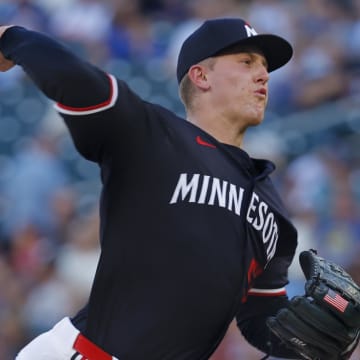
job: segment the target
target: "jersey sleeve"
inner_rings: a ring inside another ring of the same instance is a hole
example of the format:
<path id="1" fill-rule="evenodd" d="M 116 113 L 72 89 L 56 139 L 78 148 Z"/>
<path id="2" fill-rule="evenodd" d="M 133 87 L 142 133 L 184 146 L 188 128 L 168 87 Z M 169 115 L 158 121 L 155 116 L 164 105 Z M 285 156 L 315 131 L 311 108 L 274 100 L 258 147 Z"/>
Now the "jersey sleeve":
<path id="1" fill-rule="evenodd" d="M 246 301 L 242 302 L 238 309 L 236 316 L 237 326 L 246 340 L 255 347 L 267 354 L 283 358 L 292 359 L 298 359 L 298 355 L 284 345 L 277 337 L 272 335 L 266 324 L 267 317 L 275 316 L 280 309 L 285 308 L 289 306 L 289 301 L 286 293 L 285 286 L 288 282 L 288 268 L 292 260 L 292 256 L 279 256 L 273 258 L 263 272 L 254 281 L 253 285 L 248 292 Z"/>
<path id="2" fill-rule="evenodd" d="M 114 155 L 123 162 L 131 163 L 132 158 L 144 150 L 149 134 L 151 106 L 144 101 L 129 88 L 125 82 L 116 79 L 111 74 L 106 74 L 107 79 L 109 86 L 108 98 L 106 101 L 86 107 L 72 107 L 59 103 L 54 104 L 56 109 L 64 119 L 69 130 L 75 145 L 80 154 L 89 160 L 101 163 L 112 161 Z"/>
<path id="3" fill-rule="evenodd" d="M 62 44 L 43 34 L 16 26 L 8 29 L 0 39 L 0 50 L 6 58 L 10 59 L 20 66 L 46 96 L 55 102 L 55 108 L 65 120 L 77 149 L 86 159 L 97 162 L 102 162 L 110 154 L 121 154 L 124 150 L 145 144 L 147 115 L 146 110 L 147 104 L 130 90 L 126 84 L 79 57 Z"/>
<path id="4" fill-rule="evenodd" d="M 47 97 L 66 106 L 84 108 L 108 101 L 109 95 L 109 80 L 100 69 L 81 59 L 60 43 L 40 33 L 28 30 L 19 26 L 15 26 L 6 30 L 0 41 L 0 49 L 5 57 L 15 62 L 15 64 L 20 65 L 27 74 Z"/>
<path id="5" fill-rule="evenodd" d="M 283 256 L 279 257 L 275 257 L 270 261 L 268 265 L 264 270 L 254 281 L 251 287 L 248 292 L 248 296 L 266 297 L 271 296 L 279 296 L 286 295 L 286 291 L 285 287 L 288 283 L 288 269 L 290 265 L 292 260 L 292 256 Z"/>

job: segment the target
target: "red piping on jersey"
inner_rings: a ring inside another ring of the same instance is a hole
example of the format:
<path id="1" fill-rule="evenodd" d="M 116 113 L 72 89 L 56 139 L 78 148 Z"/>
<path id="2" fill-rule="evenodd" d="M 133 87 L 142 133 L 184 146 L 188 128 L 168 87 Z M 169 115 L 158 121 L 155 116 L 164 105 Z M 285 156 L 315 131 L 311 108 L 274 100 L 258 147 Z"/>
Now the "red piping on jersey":
<path id="1" fill-rule="evenodd" d="M 110 84 L 110 94 L 109 98 L 105 101 L 99 104 L 91 106 L 85 107 L 73 107 L 64 105 L 60 103 L 57 103 L 58 106 L 63 109 L 73 111 L 80 111 L 78 112 L 93 110 L 101 108 L 106 106 L 110 104 L 113 97 L 114 91 L 113 85 L 111 79 L 109 75 L 107 74 Z"/>
<path id="2" fill-rule="evenodd" d="M 113 357 L 104 351 L 85 337 L 81 334 L 80 333 L 77 337 L 73 346 L 73 348 L 83 356 L 82 360 L 84 359 L 93 360 L 111 360 L 114 358 Z"/>

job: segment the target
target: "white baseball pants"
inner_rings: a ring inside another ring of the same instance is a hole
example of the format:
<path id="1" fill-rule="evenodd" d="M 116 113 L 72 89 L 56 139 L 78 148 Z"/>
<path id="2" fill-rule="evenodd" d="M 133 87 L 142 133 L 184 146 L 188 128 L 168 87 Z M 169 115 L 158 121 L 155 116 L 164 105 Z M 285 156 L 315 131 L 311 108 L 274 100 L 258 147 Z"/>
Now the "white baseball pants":
<path id="1" fill-rule="evenodd" d="M 118 360 L 118 359 L 108 354 L 96 345 L 83 336 L 73 325 L 68 317 L 66 317 L 60 321 L 50 330 L 38 336 L 22 349 L 17 356 L 15 360 L 99 360 Z"/>

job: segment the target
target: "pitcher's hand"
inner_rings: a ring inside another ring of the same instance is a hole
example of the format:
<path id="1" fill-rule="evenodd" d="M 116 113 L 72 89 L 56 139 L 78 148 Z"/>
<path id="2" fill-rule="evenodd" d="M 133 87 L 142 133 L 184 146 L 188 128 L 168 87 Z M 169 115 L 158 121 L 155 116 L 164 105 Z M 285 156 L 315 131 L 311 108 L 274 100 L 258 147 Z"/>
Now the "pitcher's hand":
<path id="1" fill-rule="evenodd" d="M 3 72 L 4 72 L 10 69 L 15 66 L 15 64 L 14 62 L 10 60 L 5 58 L 1 51 L 0 52 L 0 71 Z M 9 28 L 13 26 L 14 25 L 10 25 L 6 26 L 0 26 L 0 38 L 1 38 L 5 31 Z"/>

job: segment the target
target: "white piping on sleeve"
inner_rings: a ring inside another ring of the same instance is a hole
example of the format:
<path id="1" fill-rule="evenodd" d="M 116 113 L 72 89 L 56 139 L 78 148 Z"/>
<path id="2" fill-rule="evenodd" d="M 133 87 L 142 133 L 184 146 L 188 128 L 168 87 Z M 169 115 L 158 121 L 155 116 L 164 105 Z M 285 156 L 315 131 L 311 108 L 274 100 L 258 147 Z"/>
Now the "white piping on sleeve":
<path id="1" fill-rule="evenodd" d="M 283 288 L 271 289 L 267 289 L 251 288 L 248 293 L 248 295 L 268 296 L 286 295 L 286 291 L 285 287 L 281 287 Z"/>
<path id="2" fill-rule="evenodd" d="M 59 103 L 54 104 L 54 108 L 59 112 L 63 114 L 72 115 L 87 115 L 92 114 L 106 110 L 113 107 L 118 97 L 118 86 L 117 81 L 113 75 L 108 74 L 109 79 L 110 81 L 111 91 L 109 99 L 102 103 L 93 106 L 82 108 L 70 107 L 63 105 Z"/>

